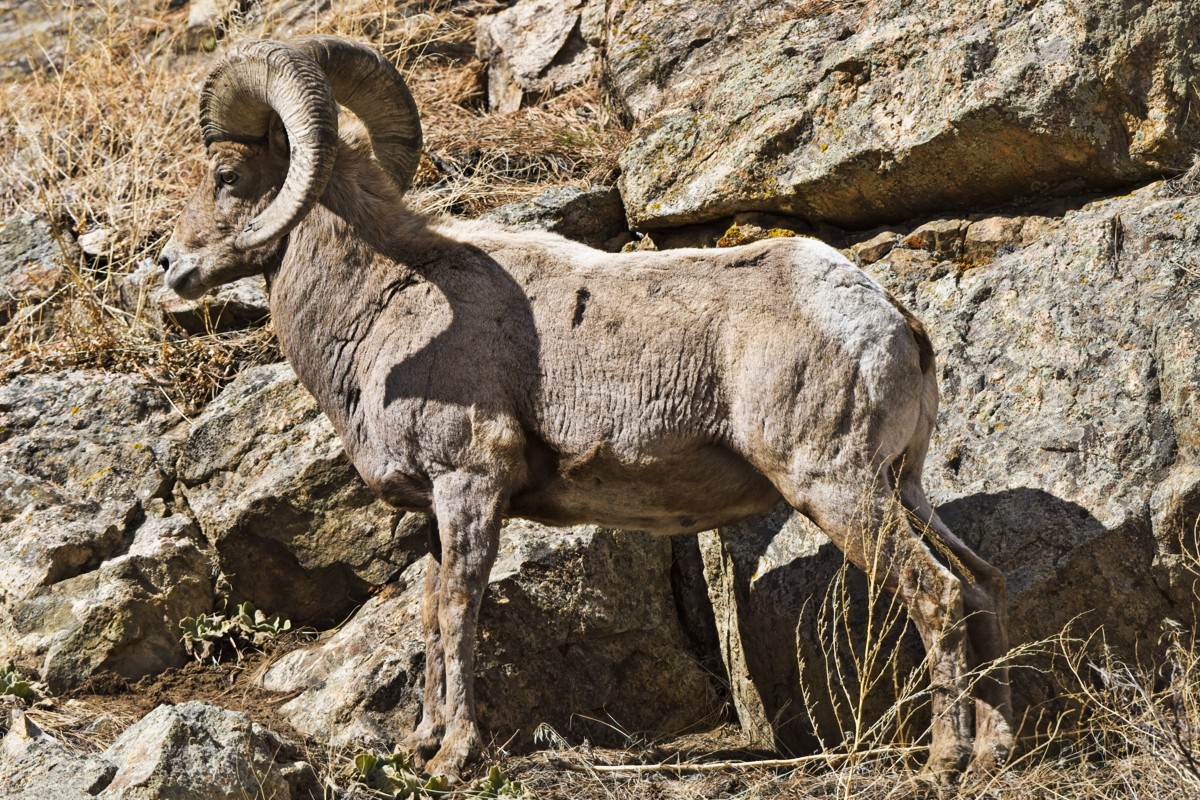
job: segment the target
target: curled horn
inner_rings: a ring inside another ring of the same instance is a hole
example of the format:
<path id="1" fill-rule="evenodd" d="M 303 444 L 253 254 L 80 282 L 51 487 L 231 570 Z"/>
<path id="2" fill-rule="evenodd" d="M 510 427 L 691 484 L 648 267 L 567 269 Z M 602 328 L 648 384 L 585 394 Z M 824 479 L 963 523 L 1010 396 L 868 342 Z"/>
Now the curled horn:
<path id="1" fill-rule="evenodd" d="M 258 247 L 288 233 L 315 205 L 332 171 L 337 148 L 337 106 L 331 88 L 320 66 L 308 55 L 285 43 L 264 40 L 243 42 L 234 46 L 207 78 L 200 99 L 200 121 L 206 145 L 219 141 L 260 141 L 268 135 L 273 114 L 278 115 L 287 133 L 290 151 L 288 172 L 283 185 L 271 204 L 239 234 L 234 244 L 240 251 Z"/>
<path id="2" fill-rule="evenodd" d="M 422 146 L 422 132 L 417 106 L 404 80 L 393 64 L 367 45 L 332 36 L 306 36 L 292 40 L 291 44 L 314 60 L 323 70 L 332 88 L 334 98 L 357 115 L 367 127 L 376 159 L 391 176 L 402 193 L 409 188 L 417 168 Z"/>

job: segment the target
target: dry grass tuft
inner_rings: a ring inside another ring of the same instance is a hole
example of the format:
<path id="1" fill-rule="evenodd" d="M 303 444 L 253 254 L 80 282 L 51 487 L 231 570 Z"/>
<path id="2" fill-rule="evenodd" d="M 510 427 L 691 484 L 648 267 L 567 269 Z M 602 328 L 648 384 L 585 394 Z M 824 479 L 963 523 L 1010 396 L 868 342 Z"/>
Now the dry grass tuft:
<path id="1" fill-rule="evenodd" d="M 242 3 L 221 29 L 205 36 L 186 31 L 187 7 L 164 0 L 76 0 L 67 4 L 24 0 L 0 14 L 0 58 L 9 61 L 0 71 L 0 217 L 27 211 L 49 219 L 69 238 L 101 229 L 110 232 L 99 258 L 80 257 L 63 247 L 68 276 L 49 300 L 18 309 L 0 336 L 0 371 L 4 374 L 75 367 L 140 372 L 158 381 L 188 414 L 205 404 L 242 366 L 280 358 L 268 329 L 191 337 L 138 318 L 120 308 L 119 283 L 142 263 L 155 261 L 187 194 L 205 165 L 195 117 L 200 83 L 227 40 L 248 37 L 286 37 L 307 32 L 333 33 L 370 41 L 395 60 L 409 79 L 424 116 L 428 154 L 417 177 L 410 203 L 421 211 L 473 215 L 494 206 L 539 192 L 545 183 L 583 183 L 610 180 L 621 135 L 603 111 L 594 88 L 589 86 L 510 115 L 488 114 L 485 107 L 483 65 L 474 58 L 474 24 L 478 16 L 504 7 L 495 0 L 260 0 Z"/>

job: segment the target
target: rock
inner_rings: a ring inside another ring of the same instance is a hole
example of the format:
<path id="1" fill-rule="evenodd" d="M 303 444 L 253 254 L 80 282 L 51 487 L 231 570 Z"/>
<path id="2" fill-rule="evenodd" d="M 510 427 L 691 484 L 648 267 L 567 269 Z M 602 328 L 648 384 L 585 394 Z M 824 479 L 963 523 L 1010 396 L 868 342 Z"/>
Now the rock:
<path id="1" fill-rule="evenodd" d="M 39 302 L 48 298 L 58 286 L 68 268 L 78 257 L 79 250 L 71 234 L 57 229 L 44 219 L 28 214 L 8 218 L 0 228 L 0 322 L 6 321 L 20 306 Z"/>
<path id="2" fill-rule="evenodd" d="M 919 7 L 897 0 L 876 4 L 867 16 L 855 5 L 827 6 L 740 0 L 622 2 L 608 4 L 605 86 L 633 127 L 633 137 L 621 157 L 620 189 L 631 225 L 645 230 L 712 220 L 751 208 L 859 229 L 954 209 L 971 209 L 1033 196 L 1103 190 L 1187 169 L 1199 131 L 1197 120 L 1187 114 L 1191 44 L 1200 34 L 1200 2 L 1077 4 L 1063 0 L 942 3 Z"/>
<path id="3" fill-rule="evenodd" d="M 743 48 L 746 39 L 778 25 L 796 10 L 791 5 L 763 0 L 735 0 L 731 2 L 682 2 L 678 0 L 658 0 L 649 3 L 630 0 L 609 2 L 606 17 L 606 55 L 603 65 L 603 77 L 617 110 L 628 125 L 636 126 L 678 101 L 689 101 L 718 75 L 722 53 Z"/>
<path id="4" fill-rule="evenodd" d="M 180 645 L 179 620 L 212 610 L 213 592 L 209 562 L 194 524 L 184 517 L 176 516 L 149 519 L 139 525 L 127 552 L 109 556 L 96 569 L 57 582 L 30 595 L 8 602 L 0 635 L 0 657 L 22 661 L 39 660 L 39 673 L 53 691 L 66 691 L 102 669 L 132 680 L 183 664 L 187 658 Z"/>
<path id="5" fill-rule="evenodd" d="M 482 606 L 477 647 L 476 694 L 480 724 L 502 741 L 513 735 L 525 746 L 540 723 L 594 742 L 619 741 L 610 724 L 624 731 L 680 731 L 712 714 L 712 696 L 704 674 L 689 653 L 680 631 L 670 588 L 671 550 L 669 542 L 639 534 L 614 533 L 589 526 L 557 530 L 514 519 L 502 531 L 500 552 Z M 285 718 L 302 733 L 345 746 L 357 741 L 396 742 L 409 733 L 418 721 L 424 673 L 424 641 L 420 625 L 420 599 L 424 567 L 423 561 L 409 569 L 395 586 L 372 598 L 354 618 L 324 642 L 283 656 L 263 677 L 265 687 L 275 691 L 300 693 L 280 709 Z"/>
<path id="6" fill-rule="evenodd" d="M 972 222 L 967 229 L 963 241 L 963 256 L 971 263 L 977 263 L 994 257 L 999 253 L 1011 252 L 1023 243 L 1022 232 L 1024 220 L 1016 216 L 991 216 Z"/>
<path id="7" fill-rule="evenodd" d="M 939 258 L 948 259 L 958 258 L 963 252 L 964 239 L 970 223 L 959 219 L 936 219 L 923 224 L 901 239 L 900 245 L 913 249 L 927 250 Z"/>
<path id="8" fill-rule="evenodd" d="M 715 243 L 716 247 L 732 247 L 772 238 L 791 237 L 795 236 L 797 227 L 803 230 L 808 227 L 801 221 L 796 221 L 771 215 L 750 212 L 736 215 L 732 223 Z"/>
<path id="9" fill-rule="evenodd" d="M 102 227 L 88 231 L 78 237 L 78 244 L 83 253 L 93 259 L 108 255 L 112 246 L 112 231 Z"/>
<path id="10" fill-rule="evenodd" d="M 923 320 L 937 349 L 942 393 L 941 414 L 925 469 L 925 483 L 946 524 L 1007 574 L 1010 631 L 1014 645 L 1042 641 L 1073 625 L 1077 634 L 1103 627 L 1103 641 L 1130 664 L 1159 648 L 1165 619 L 1192 619 L 1197 559 L 1194 529 L 1200 514 L 1200 280 L 1200 196 L 1160 199 L 1152 185 L 1129 196 L 1093 202 L 1050 224 L 1034 220 L 1041 237 L 968 268 L 935 259 L 927 252 L 897 249 L 866 268 Z M 828 639 L 801 614 L 806 588 L 827 586 L 840 558 L 823 537 L 783 511 L 701 542 L 735 708 L 754 742 L 804 749 L 816 729 L 829 742 L 846 722 L 826 699 L 800 714 L 806 700 L 794 675 L 805 669 L 812 697 L 828 692 L 822 669 L 804 666 L 821 658 Z M 1053 701 L 1055 680 L 1047 670 L 1018 669 L 1012 678 L 1019 714 Z M 857 598 L 848 605 L 850 640 L 861 650 L 868 605 L 856 572 Z M 868 697 L 867 717 L 878 714 L 890 699 L 887 679 Z M 918 664 L 920 651 L 910 632 L 901 639 L 904 665 Z M 789 540 L 804 557 L 791 561 L 780 555 Z M 777 641 L 797 642 L 798 665 L 790 648 L 770 648 Z M 844 685 L 855 676 L 853 668 L 840 674 Z M 1022 661 L 1046 668 L 1048 659 Z"/>
<path id="11" fill-rule="evenodd" d="M 149 260 L 141 262 L 137 269 L 125 277 L 120 284 L 121 307 L 135 315 L 159 326 L 167 320 L 193 335 L 239 330 L 264 325 L 269 318 L 269 305 L 264 282 L 260 276 L 247 277 L 224 285 L 196 300 L 185 300 L 163 286 L 161 268 Z"/>
<path id="12" fill-rule="evenodd" d="M 101 668 L 133 679 L 183 662 L 185 656 L 179 644 L 178 620 L 211 609 L 212 597 L 208 563 L 194 525 L 167 506 L 179 444 L 175 429 L 180 420 L 161 391 L 142 378 L 90 372 L 68 372 L 41 376 L 21 376 L 0 387 L 0 662 L 11 660 L 46 681 L 54 692 L 76 685 Z"/>
<path id="13" fill-rule="evenodd" d="M 238 4 L 237 0 L 190 0 L 189 4 L 187 24 L 188 28 L 209 27 L 218 27 L 228 15 L 235 9 Z"/>
<path id="14" fill-rule="evenodd" d="M 161 705 L 127 730 L 103 752 L 85 757 L 72 752 L 27 721 L 15 724 L 0 744 L 0 791 L 11 800 L 81 800 L 96 796 L 110 800 L 141 800 L 178 798 L 190 800 L 241 800 L 250 796 L 287 800 L 323 796 L 314 772 L 306 763 L 294 758 L 293 748 L 268 731 L 252 723 L 247 716 L 197 701 L 173 706 Z"/>
<path id="15" fill-rule="evenodd" d="M 186 50 L 211 51 L 216 47 L 219 34 L 231 15 L 244 4 L 239 0 L 190 0 L 186 28 L 179 44 Z"/>
<path id="16" fill-rule="evenodd" d="M 284 771 L 295 772 L 295 761 L 287 761 L 279 738 L 253 723 L 246 715 L 199 702 L 189 702 L 174 706 L 160 706 L 120 736 L 103 754 L 106 759 L 119 766 L 103 796 L 115 800 L 172 797 L 187 798 L 191 800 L 239 800 L 246 797 L 290 798 L 294 796 Z"/>
<path id="17" fill-rule="evenodd" d="M 42 730 L 20 711 L 13 711 L 12 724 L 0 743 L 0 795 L 11 800 L 84 800 L 100 793 L 108 785 L 116 771 L 116 766 L 103 757 L 81 755 L 68 749 Z"/>
<path id="18" fill-rule="evenodd" d="M 614 187 L 597 187 L 585 190 L 570 186 L 550 188 L 531 200 L 506 204 L 481 215 L 482 219 L 526 230 L 546 230 L 595 247 L 616 251 L 628 241 L 624 214 L 619 194 Z"/>
<path id="19" fill-rule="evenodd" d="M 165 289 L 161 290 L 159 301 L 163 316 L 191 334 L 209 334 L 262 326 L 267 322 L 269 315 L 269 305 L 262 277 L 253 276 L 224 285 L 197 300 L 186 300 Z"/>
<path id="20" fill-rule="evenodd" d="M 856 256 L 860 264 L 872 264 L 888 255 L 901 240 L 902 236 L 892 230 L 883 230 L 867 239 L 851 246 L 851 253 Z"/>
<path id="21" fill-rule="evenodd" d="M 863 573 L 847 566 L 841 551 L 811 522 L 782 504 L 766 515 L 699 536 L 700 551 L 727 682 L 738 722 L 749 746 L 796 754 L 822 749 L 822 743 L 839 742 L 859 724 L 876 725 L 894 703 L 892 670 L 901 675 L 920 666 L 925 655 L 919 638 L 907 625 L 907 615 L 879 586 L 872 591 Z M 910 709 L 910 725 L 919 726 L 923 714 Z M 904 732 L 915 736 L 920 726 Z M 876 643 L 874 652 L 865 643 Z"/>
<path id="22" fill-rule="evenodd" d="M 421 517 L 394 511 L 373 495 L 354 470 L 335 431 L 286 363 L 244 370 L 196 420 L 179 459 L 179 489 L 215 552 L 218 564 L 228 583 L 230 602 L 250 601 L 267 613 L 280 613 L 299 624 L 335 624 L 366 599 L 371 587 L 390 580 L 426 550 L 426 536 Z"/>
<path id="23" fill-rule="evenodd" d="M 523 0 L 497 13 L 479 18 L 476 31 L 477 56 L 488 63 L 488 105 L 493 111 L 511 112 L 538 98 L 559 93 L 589 80 L 597 69 L 598 45 L 602 39 L 604 3 L 597 0 Z"/>

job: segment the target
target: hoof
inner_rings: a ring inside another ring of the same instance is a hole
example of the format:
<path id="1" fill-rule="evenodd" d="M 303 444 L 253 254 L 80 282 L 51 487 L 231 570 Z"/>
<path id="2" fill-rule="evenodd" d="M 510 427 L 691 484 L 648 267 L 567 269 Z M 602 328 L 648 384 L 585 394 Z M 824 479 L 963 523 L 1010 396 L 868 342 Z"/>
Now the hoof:
<path id="1" fill-rule="evenodd" d="M 951 748 L 949 752 L 943 751 L 931 755 L 925 767 L 910 780 L 911 796 L 923 800 L 936 800 L 958 796 L 958 788 L 970 755 L 967 749 Z"/>
<path id="2" fill-rule="evenodd" d="M 1001 718 L 987 719 L 987 724 L 980 725 L 977 731 L 968 774 L 991 775 L 999 771 L 1009 760 L 1014 744 L 1014 735 L 1007 721 Z"/>
<path id="3" fill-rule="evenodd" d="M 928 767 L 910 778 L 902 794 L 905 800 L 947 800 L 958 797 L 958 786 L 961 775 L 957 772 L 932 770 Z"/>
<path id="4" fill-rule="evenodd" d="M 978 742 L 966 773 L 969 778 L 990 777 L 1000 772 L 1007 762 L 1011 754 L 1011 747 L 1005 744 L 998 743 L 989 745 Z"/>
<path id="5" fill-rule="evenodd" d="M 427 726 L 423 724 L 401 741 L 400 748 L 412 753 L 422 762 L 426 762 L 437 753 L 442 743 L 442 726 Z"/>
<path id="6" fill-rule="evenodd" d="M 467 769 L 478 757 L 482 749 L 481 742 L 478 733 L 473 732 L 456 736 L 447 735 L 436 755 L 425 764 L 425 772 L 431 776 L 443 775 L 453 784 L 460 783 Z"/>

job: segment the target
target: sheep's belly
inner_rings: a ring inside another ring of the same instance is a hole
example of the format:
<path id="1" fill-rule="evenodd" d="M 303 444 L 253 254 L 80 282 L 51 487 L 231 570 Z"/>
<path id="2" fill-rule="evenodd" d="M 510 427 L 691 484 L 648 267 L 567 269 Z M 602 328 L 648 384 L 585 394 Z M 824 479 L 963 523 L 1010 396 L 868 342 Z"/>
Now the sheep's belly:
<path id="1" fill-rule="evenodd" d="M 670 535 L 713 529 L 771 509 L 782 498 L 766 477 L 726 450 L 714 450 L 701 454 L 693 452 L 679 457 L 642 462 L 635 465 L 623 464 L 611 457 L 592 456 L 582 462 L 568 462 L 547 479 L 512 496 L 509 514 L 550 525 L 596 524 L 608 527 Z"/>

